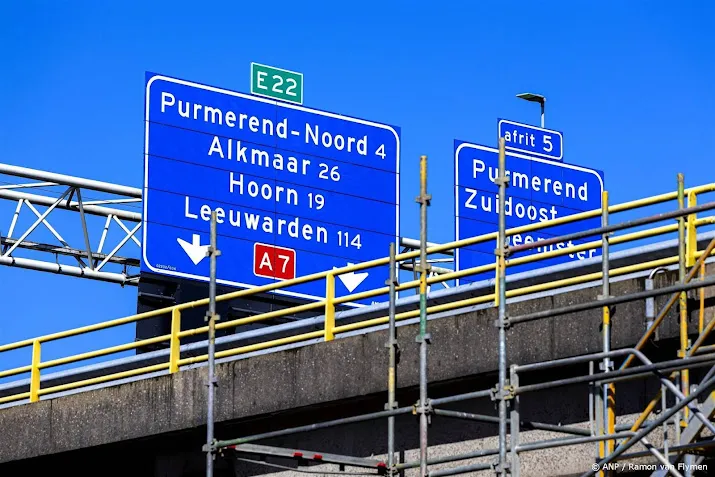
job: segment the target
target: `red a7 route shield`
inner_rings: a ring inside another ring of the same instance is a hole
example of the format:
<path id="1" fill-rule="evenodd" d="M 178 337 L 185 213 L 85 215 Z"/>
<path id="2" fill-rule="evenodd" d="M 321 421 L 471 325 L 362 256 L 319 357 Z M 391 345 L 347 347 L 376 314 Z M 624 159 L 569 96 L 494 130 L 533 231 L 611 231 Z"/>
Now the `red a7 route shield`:
<path id="1" fill-rule="evenodd" d="M 254 275 L 267 278 L 275 278 L 281 280 L 286 280 L 295 278 L 296 272 L 296 254 L 295 250 L 262 243 L 254 243 L 254 261 L 253 259 Z"/>

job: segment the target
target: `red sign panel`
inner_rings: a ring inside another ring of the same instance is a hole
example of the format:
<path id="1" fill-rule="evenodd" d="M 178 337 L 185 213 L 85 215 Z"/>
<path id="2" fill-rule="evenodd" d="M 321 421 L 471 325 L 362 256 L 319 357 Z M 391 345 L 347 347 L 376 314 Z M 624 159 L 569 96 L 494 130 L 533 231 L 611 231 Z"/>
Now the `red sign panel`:
<path id="1" fill-rule="evenodd" d="M 295 250 L 266 244 L 254 243 L 254 275 L 267 278 L 275 278 L 281 280 L 286 280 L 295 278 L 296 270 L 296 254 Z"/>

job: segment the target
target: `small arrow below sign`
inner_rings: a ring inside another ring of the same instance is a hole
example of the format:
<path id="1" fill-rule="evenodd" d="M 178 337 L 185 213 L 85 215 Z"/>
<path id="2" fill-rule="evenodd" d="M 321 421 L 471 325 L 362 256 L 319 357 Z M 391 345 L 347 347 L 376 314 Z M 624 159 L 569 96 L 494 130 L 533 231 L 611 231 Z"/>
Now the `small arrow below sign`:
<path id="1" fill-rule="evenodd" d="M 177 241 L 182 248 L 187 254 L 191 260 L 195 265 L 199 264 L 207 254 L 209 246 L 207 245 L 200 245 L 200 236 L 197 234 L 192 234 L 192 242 L 190 243 L 177 237 Z"/>
<path id="2" fill-rule="evenodd" d="M 351 272 L 343 274 L 337 276 L 346 288 L 351 293 L 368 277 L 369 273 L 365 272 L 360 273 Z M 352 266 L 352 263 L 348 263 L 347 266 Z M 334 267 L 332 268 L 336 269 L 339 267 Z"/>

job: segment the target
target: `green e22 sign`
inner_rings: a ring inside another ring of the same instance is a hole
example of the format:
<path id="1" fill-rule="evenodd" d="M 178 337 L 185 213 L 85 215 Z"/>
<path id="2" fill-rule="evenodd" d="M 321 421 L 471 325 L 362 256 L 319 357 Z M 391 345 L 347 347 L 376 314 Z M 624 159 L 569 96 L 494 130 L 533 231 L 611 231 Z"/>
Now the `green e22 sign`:
<path id="1" fill-rule="evenodd" d="M 251 94 L 273 98 L 292 103 L 303 104 L 303 74 L 296 72 L 251 62 Z"/>

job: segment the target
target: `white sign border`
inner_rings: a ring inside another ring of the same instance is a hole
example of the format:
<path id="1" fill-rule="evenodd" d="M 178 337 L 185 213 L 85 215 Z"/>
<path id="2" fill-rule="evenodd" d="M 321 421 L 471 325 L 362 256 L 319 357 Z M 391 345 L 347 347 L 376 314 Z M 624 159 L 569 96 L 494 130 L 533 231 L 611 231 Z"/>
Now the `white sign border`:
<path id="1" fill-rule="evenodd" d="M 387 130 L 393 133 L 396 141 L 395 167 L 396 193 L 396 217 L 395 236 L 396 244 L 400 243 L 399 237 L 400 219 L 399 213 L 400 205 L 400 136 L 394 128 L 388 125 L 304 107 L 304 106 L 280 101 L 267 99 L 256 95 L 246 94 L 170 77 L 159 74 L 155 74 L 147 81 L 145 93 L 145 133 L 143 203 L 142 226 L 142 258 L 147 267 L 153 272 L 159 275 L 171 276 L 207 282 L 210 277 L 175 271 L 160 269 L 152 266 L 147 257 L 147 223 L 148 187 L 149 113 L 151 86 L 156 81 L 161 80 L 173 83 L 237 97 L 244 99 L 271 104 L 282 107 L 356 123 Z M 316 296 L 278 289 L 273 289 L 270 293 L 317 301 L 324 300 L 325 297 Z M 257 288 L 259 286 L 225 280 L 217 279 L 218 284 L 247 289 Z M 347 302 L 343 304 L 354 307 L 363 307 L 368 305 L 357 303 Z M 386 250 L 385 257 L 390 253 Z"/>
<path id="2" fill-rule="evenodd" d="M 553 161 L 563 161 L 564 153 L 564 142 L 563 135 L 561 132 L 518 122 L 504 119 L 500 119 L 498 122 L 498 134 L 501 138 L 501 124 L 504 123 L 528 128 L 544 132 L 552 133 L 558 135 L 561 139 L 561 154 L 558 158 L 552 155 L 538 153 L 511 146 L 504 146 L 508 150 L 515 151 L 531 156 L 536 156 L 550 159 Z"/>
<path id="3" fill-rule="evenodd" d="M 251 62 L 250 73 L 251 74 L 250 81 L 250 86 L 251 92 L 253 89 L 253 82 L 254 66 L 260 66 L 277 70 L 301 76 L 301 102 L 284 99 L 279 99 L 274 96 L 272 96 L 260 93 L 251 93 L 252 95 L 261 96 L 266 98 L 270 98 L 276 101 L 286 102 L 298 105 L 303 105 L 304 101 L 304 74 L 299 72 L 276 67 L 255 62 Z"/>
<path id="4" fill-rule="evenodd" d="M 476 144 L 468 142 L 461 142 L 454 151 L 454 164 L 455 178 L 454 182 L 455 226 L 455 241 L 459 241 L 459 187 L 466 187 L 459 184 L 459 161 L 458 163 L 459 154 L 462 148 L 469 148 L 498 154 L 499 150 L 496 148 Z M 506 155 L 519 158 L 576 170 L 593 174 L 597 177 L 601 186 L 601 195 L 604 190 L 603 178 L 594 170 L 575 165 L 541 159 L 536 157 L 509 151 L 505 151 Z M 455 248 L 454 267 L 455 271 L 459 271 L 459 258 L 460 248 Z M 459 286 L 459 278 L 455 278 L 455 286 Z"/>

